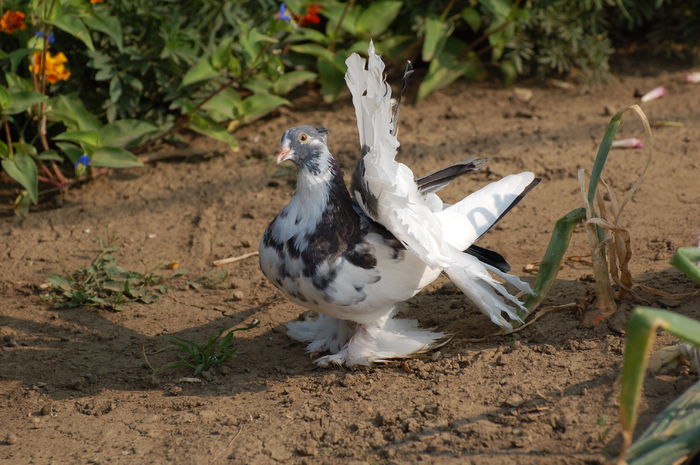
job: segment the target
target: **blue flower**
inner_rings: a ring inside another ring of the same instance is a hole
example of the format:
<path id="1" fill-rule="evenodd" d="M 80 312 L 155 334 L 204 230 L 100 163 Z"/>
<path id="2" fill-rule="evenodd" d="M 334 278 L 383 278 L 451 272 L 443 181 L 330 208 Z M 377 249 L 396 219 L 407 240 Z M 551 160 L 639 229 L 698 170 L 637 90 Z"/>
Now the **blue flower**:
<path id="1" fill-rule="evenodd" d="M 81 165 L 86 167 L 90 165 L 91 161 L 90 157 L 86 154 L 82 154 L 78 159 L 75 164 L 76 169 L 77 168 Z"/>
<path id="2" fill-rule="evenodd" d="M 288 12 L 285 3 L 282 3 L 280 6 L 279 11 L 276 17 L 291 24 L 292 18 L 291 14 Z"/>
<path id="3" fill-rule="evenodd" d="M 48 36 L 48 42 L 49 44 L 53 44 L 55 41 L 55 37 L 53 33 L 51 31 Z M 33 35 L 38 38 L 44 38 L 45 36 L 43 32 L 44 31 L 38 31 Z"/>

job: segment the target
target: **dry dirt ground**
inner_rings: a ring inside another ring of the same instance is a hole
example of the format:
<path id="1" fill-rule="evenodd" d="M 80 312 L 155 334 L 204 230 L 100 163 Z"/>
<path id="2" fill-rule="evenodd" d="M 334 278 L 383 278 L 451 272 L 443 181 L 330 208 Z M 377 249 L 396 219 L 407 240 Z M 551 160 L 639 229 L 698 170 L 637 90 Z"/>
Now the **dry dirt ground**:
<path id="1" fill-rule="evenodd" d="M 591 292 L 591 267 L 580 262 L 567 262 L 544 306 L 574 302 L 578 307 L 550 313 L 520 333 L 472 343 L 497 329 L 444 278 L 410 301 L 404 314 L 455 336 L 441 351 L 420 359 L 364 369 L 315 369 L 303 346 L 285 336 L 284 323 L 297 317 L 303 310 L 284 300 L 264 278 L 254 257 L 225 267 L 230 273 L 222 289 L 192 288 L 186 282 L 213 269 L 212 260 L 255 251 L 263 229 L 293 194 L 294 170 L 277 167 L 272 160 L 283 130 L 303 123 L 329 127 L 331 149 L 348 173 L 358 156 L 354 115 L 348 98 L 326 107 L 314 96 L 238 132 L 242 147 L 236 154 L 207 139 L 195 139 L 191 145 L 202 155 L 153 163 L 138 169 L 116 171 L 67 193 L 60 208 L 45 207 L 22 218 L 0 217 L 0 442 L 0 463 L 25 464 L 409 464 L 599 464 L 613 458 L 620 444 L 617 399 L 625 323 L 636 300 L 623 298 L 618 315 L 590 330 L 579 322 Z M 487 169 L 452 184 L 443 195 L 448 202 L 506 174 L 532 169 L 544 181 L 481 242 L 504 253 L 519 275 L 534 279 L 523 268 L 542 257 L 555 220 L 582 203 L 575 174 L 579 168 L 589 168 L 608 121 L 604 108 L 618 109 L 636 101 L 635 92 L 666 84 L 669 96 L 643 105 L 651 119 L 680 121 L 685 126 L 656 129 L 656 156 L 644 184 L 622 219 L 631 230 L 634 255 L 631 265 L 635 281 L 674 293 L 690 292 L 698 288 L 667 263 L 676 247 L 695 245 L 700 227 L 700 85 L 684 84 L 681 70 L 648 76 L 618 75 L 605 86 L 586 92 L 531 85 L 532 99 L 526 103 L 513 96 L 515 91 L 488 84 L 456 84 L 403 111 L 400 159 L 420 175 L 472 155 L 491 158 Z M 86 266 L 97 251 L 97 237 L 118 236 L 118 263 L 140 271 L 159 263 L 178 262 L 189 274 L 170 283 L 170 290 L 154 304 L 126 304 L 120 312 L 86 308 L 53 310 L 39 298 L 48 274 L 68 272 Z M 256 318 L 261 326 L 237 336 L 239 356 L 204 374 L 198 384 L 181 380 L 192 374 L 184 368 L 155 373 L 151 370 L 178 359 L 163 335 L 203 340 L 221 330 L 249 323 Z M 695 380 L 694 374 L 675 371 L 647 377 L 640 428 Z M 643 165 L 644 152 L 617 150 L 610 157 L 606 175 L 616 189 L 627 188 Z M 700 318 L 700 297 L 673 301 L 650 298 L 651 304 Z M 568 256 L 587 256 L 587 241 L 578 227 Z M 628 117 L 619 137 L 642 136 L 640 124 Z M 669 344 L 673 339 L 662 335 L 657 345 Z"/>

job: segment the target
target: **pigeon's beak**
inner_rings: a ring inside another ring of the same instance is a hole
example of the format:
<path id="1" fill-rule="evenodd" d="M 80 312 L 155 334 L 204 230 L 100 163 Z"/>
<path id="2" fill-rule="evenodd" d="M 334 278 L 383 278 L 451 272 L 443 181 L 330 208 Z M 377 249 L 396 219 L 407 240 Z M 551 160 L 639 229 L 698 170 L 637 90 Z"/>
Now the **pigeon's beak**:
<path id="1" fill-rule="evenodd" d="M 290 159 L 294 156 L 294 151 L 289 146 L 285 145 L 280 149 L 280 150 L 277 155 L 276 160 L 278 164 Z"/>

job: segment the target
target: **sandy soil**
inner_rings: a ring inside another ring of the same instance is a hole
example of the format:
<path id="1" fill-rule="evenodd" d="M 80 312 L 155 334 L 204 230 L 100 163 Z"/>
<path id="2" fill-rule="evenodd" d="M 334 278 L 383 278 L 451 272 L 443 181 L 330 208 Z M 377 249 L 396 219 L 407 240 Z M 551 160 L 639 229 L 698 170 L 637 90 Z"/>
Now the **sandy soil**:
<path id="1" fill-rule="evenodd" d="M 579 322 L 591 294 L 591 267 L 575 262 L 565 265 L 545 306 L 576 302 L 577 308 L 550 313 L 518 334 L 472 343 L 497 329 L 444 278 L 410 301 L 406 315 L 455 336 L 440 352 L 404 363 L 355 370 L 314 368 L 302 345 L 286 337 L 283 324 L 303 311 L 282 298 L 263 277 L 254 258 L 227 266 L 226 289 L 192 289 L 186 282 L 209 271 L 215 259 L 254 251 L 266 225 L 288 200 L 293 190 L 294 171 L 274 164 L 272 157 L 284 129 L 299 124 L 320 124 L 329 128 L 331 149 L 349 173 L 358 155 L 354 117 L 349 99 L 323 107 L 312 94 L 293 108 L 239 131 L 241 150 L 234 154 L 209 139 L 195 139 L 192 146 L 204 155 L 154 163 L 142 168 L 114 172 L 67 193 L 60 208 L 45 207 L 24 218 L 0 217 L 0 442 L 0 463 L 25 464 L 194 464 L 595 464 L 607 462 L 618 451 L 617 393 L 625 324 L 635 299 L 622 300 L 618 315 L 590 330 Z M 519 101 L 512 90 L 486 84 L 457 84 L 402 112 L 401 159 L 419 175 L 469 156 L 490 157 L 488 169 L 450 185 L 444 196 L 449 202 L 499 177 L 526 169 L 535 171 L 544 181 L 481 242 L 507 256 L 515 272 L 532 279 L 523 266 L 541 258 L 555 220 L 581 204 L 576 178 L 577 168 L 590 166 L 609 118 L 604 108 L 619 109 L 635 101 L 634 93 L 665 84 L 670 95 L 644 106 L 651 119 L 680 121 L 685 127 L 656 129 L 656 155 L 646 181 L 622 219 L 632 233 L 634 280 L 670 292 L 689 292 L 698 288 L 667 263 L 676 247 L 695 244 L 700 227 L 700 112 L 700 87 L 683 83 L 682 71 L 650 76 L 619 75 L 605 86 L 587 93 L 535 86 L 530 102 Z M 169 292 L 154 304 L 128 304 L 119 312 L 91 309 L 53 310 L 39 299 L 48 273 L 62 273 L 86 266 L 97 250 L 97 239 L 110 233 L 119 237 L 118 263 L 139 270 L 164 262 L 177 261 L 190 275 L 172 282 Z M 200 384 L 181 381 L 192 373 L 179 369 L 154 374 L 151 369 L 177 359 L 163 334 L 202 340 L 220 330 L 248 323 L 259 318 L 260 327 L 238 335 L 239 356 L 203 375 Z M 676 371 L 648 377 L 640 427 L 695 380 L 692 373 Z M 645 159 L 641 151 L 614 151 L 606 171 L 610 181 L 618 190 L 628 187 Z M 677 301 L 651 299 L 649 303 L 700 318 L 700 297 Z M 577 229 L 569 254 L 587 256 L 586 237 Z M 631 117 L 621 128 L 620 137 L 640 136 L 642 127 Z M 659 346 L 673 339 L 662 335 Z"/>

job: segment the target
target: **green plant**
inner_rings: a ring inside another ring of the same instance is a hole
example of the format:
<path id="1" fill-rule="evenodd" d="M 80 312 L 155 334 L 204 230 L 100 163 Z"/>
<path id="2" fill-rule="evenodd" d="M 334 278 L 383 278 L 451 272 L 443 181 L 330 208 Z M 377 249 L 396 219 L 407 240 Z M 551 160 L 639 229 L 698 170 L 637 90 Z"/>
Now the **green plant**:
<path id="1" fill-rule="evenodd" d="M 244 327 L 231 329 L 222 337 L 224 330 L 222 330 L 214 336 L 209 337 L 206 343 L 202 344 L 191 340 L 175 336 L 165 336 L 167 341 L 178 349 L 178 354 L 180 360 L 166 364 L 159 370 L 165 370 L 180 367 L 185 367 L 193 370 L 193 375 L 197 376 L 203 371 L 220 365 L 230 358 L 236 355 L 238 349 L 234 344 L 233 338 L 234 332 L 251 330 L 259 325 L 259 320 L 255 319 L 252 323 Z"/>
<path id="2" fill-rule="evenodd" d="M 664 329 L 679 338 L 691 343 L 700 348 L 700 322 L 672 312 L 646 307 L 636 307 L 628 324 L 621 381 L 620 398 L 620 415 L 623 432 L 623 445 L 619 459 L 629 464 L 642 465 L 660 465 L 680 463 L 700 451 L 700 382 L 696 383 L 660 414 L 633 445 L 632 442 L 644 377 L 649 360 L 649 354 L 658 329 Z M 700 260 L 700 248 L 679 248 L 670 262 L 700 285 L 700 268 L 691 261 Z"/>
<path id="3" fill-rule="evenodd" d="M 159 295 L 167 292 L 167 288 L 164 284 L 167 278 L 155 274 L 153 270 L 143 273 L 127 270 L 117 265 L 115 258 L 112 254 L 118 250 L 119 246 L 107 244 L 99 240 L 100 251 L 88 267 L 76 271 L 68 275 L 50 274 L 47 279 L 53 292 L 43 298 L 52 303 L 54 308 L 91 307 L 105 308 L 112 310 L 119 310 L 120 306 L 132 302 L 150 303 L 158 299 Z M 173 277 L 183 274 L 179 271 L 174 273 Z"/>

